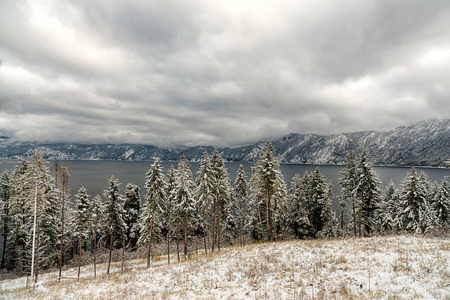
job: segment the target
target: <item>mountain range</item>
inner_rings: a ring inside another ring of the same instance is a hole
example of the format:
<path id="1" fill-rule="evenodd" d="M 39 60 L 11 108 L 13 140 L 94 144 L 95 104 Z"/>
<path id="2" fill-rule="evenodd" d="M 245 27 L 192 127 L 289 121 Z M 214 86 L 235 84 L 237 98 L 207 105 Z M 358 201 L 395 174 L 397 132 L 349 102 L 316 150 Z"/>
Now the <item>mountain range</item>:
<path id="1" fill-rule="evenodd" d="M 358 155 L 366 147 L 370 156 L 370 160 L 376 165 L 415 166 L 425 166 L 448 167 L 450 162 L 450 119 L 419 122 L 408 126 L 402 126 L 385 132 L 368 131 L 330 135 L 323 135 L 292 133 L 271 142 L 276 150 L 276 154 L 280 163 L 307 164 L 344 164 L 347 153 L 351 150 Z M 89 144 L 67 143 L 46 143 L 26 142 L 8 137 L 0 137 L 0 159 L 17 159 L 31 156 L 35 148 L 40 149 L 46 159 L 71 160 L 127 160 L 138 161 L 153 160 L 158 157 L 167 161 L 176 161 L 184 154 L 190 161 L 199 161 L 205 150 L 212 153 L 214 146 L 176 147 L 163 147 L 141 144 Z M 225 160 L 231 162 L 254 163 L 258 158 L 260 152 L 267 141 L 262 141 L 255 144 L 237 147 L 218 148 Z"/>

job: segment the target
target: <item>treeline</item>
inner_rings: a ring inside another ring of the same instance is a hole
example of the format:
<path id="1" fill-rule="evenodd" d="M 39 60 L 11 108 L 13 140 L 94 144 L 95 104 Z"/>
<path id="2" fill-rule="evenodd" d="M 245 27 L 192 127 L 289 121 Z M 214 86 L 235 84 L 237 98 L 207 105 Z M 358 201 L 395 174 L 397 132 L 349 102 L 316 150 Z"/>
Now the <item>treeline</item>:
<path id="1" fill-rule="evenodd" d="M 72 258 L 88 251 L 92 252 L 95 267 L 98 249 L 108 249 L 108 274 L 114 249 L 134 251 L 145 246 L 148 266 L 150 266 L 155 244 L 167 243 L 168 262 L 171 242 L 176 242 L 178 255 L 189 256 L 189 242 L 200 239 L 205 253 L 216 251 L 232 243 L 240 245 L 255 241 L 270 241 L 296 237 L 300 238 L 344 236 L 363 236 L 379 233 L 404 231 L 418 233 L 447 231 L 450 227 L 450 194 L 449 185 L 445 178 L 441 183 L 429 182 L 425 173 L 418 174 L 413 167 L 399 188 L 390 182 L 384 191 L 379 188 L 380 183 L 365 150 L 358 158 L 350 151 L 340 182 L 342 188 L 339 213 L 332 210 L 332 186 L 318 170 L 294 175 L 288 190 L 272 146 L 269 141 L 262 151 L 249 179 L 241 165 L 233 185 L 220 153 L 216 149 L 212 154 L 204 153 L 198 170 L 194 175 L 186 158 L 182 157 L 177 166 L 164 171 L 158 158 L 146 174 L 145 191 L 142 202 L 140 188 L 132 183 L 127 183 L 122 195 L 119 180 L 112 176 L 103 195 L 92 195 L 82 186 L 72 198 L 67 187 L 70 176 L 69 168 L 56 163 L 50 169 L 39 151 L 29 160 L 19 161 L 12 173 L 4 172 L 0 181 L 2 253 L 1 268 L 27 273 L 32 269 L 36 281 L 39 269 L 57 266 L 61 267 Z M 81 259 L 78 259 L 80 273 Z M 182 242 L 182 250 L 177 246 Z"/>

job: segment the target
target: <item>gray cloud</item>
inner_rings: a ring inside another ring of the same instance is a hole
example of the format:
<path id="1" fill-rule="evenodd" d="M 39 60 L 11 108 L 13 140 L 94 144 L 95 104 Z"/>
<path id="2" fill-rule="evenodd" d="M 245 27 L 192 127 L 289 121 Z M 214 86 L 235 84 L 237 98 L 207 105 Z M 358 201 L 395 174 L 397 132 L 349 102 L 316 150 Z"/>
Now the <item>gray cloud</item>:
<path id="1" fill-rule="evenodd" d="M 450 5 L 445 1 L 368 1 L 348 0 L 336 2 L 303 1 L 299 2 L 261 1 L 148 1 L 16 1 L 1 2 L 0 41 L 0 129 L 24 140 L 131 143 L 147 143 L 161 145 L 236 145 L 273 138 L 292 132 L 327 134 L 360 130 L 378 130 L 426 119 L 450 117 L 449 87 L 450 55 Z"/>

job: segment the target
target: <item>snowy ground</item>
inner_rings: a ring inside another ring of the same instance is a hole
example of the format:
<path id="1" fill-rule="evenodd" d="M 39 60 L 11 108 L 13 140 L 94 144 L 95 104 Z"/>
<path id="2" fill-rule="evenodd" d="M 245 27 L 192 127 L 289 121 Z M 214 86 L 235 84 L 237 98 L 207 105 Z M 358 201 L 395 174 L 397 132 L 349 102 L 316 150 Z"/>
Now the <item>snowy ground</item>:
<path id="1" fill-rule="evenodd" d="M 242 248 L 231 248 L 213 255 L 203 256 L 184 262 L 167 265 L 162 262 L 155 263 L 153 268 L 146 270 L 144 261 L 129 262 L 128 271 L 123 274 L 117 273 L 109 277 L 102 275 L 95 279 L 56 281 L 57 273 L 41 276 L 42 282 L 33 293 L 23 289 L 24 278 L 0 282 L 0 298 L 11 299 L 37 298 L 42 299 L 249 299 L 423 299 L 450 299 L 450 241 L 414 236 L 391 236 L 358 239 L 307 241 L 295 241 L 253 245 Z M 88 272 L 86 267 L 82 272 Z"/>

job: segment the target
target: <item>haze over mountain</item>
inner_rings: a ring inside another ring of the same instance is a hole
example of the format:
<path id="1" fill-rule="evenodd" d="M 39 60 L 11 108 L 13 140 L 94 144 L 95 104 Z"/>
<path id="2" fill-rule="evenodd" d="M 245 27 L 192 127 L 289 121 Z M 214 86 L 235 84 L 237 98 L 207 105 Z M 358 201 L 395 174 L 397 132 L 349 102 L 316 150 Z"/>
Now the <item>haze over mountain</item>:
<path id="1" fill-rule="evenodd" d="M 409 126 L 404 126 L 383 132 L 368 131 L 326 135 L 292 133 L 272 141 L 278 158 L 281 163 L 313 164 L 344 164 L 347 153 L 352 150 L 356 153 L 360 153 L 362 149 L 367 148 L 372 162 L 377 165 L 395 165 L 446 166 L 450 158 L 450 119 L 419 122 Z M 163 160 L 177 160 L 183 155 L 193 161 L 199 160 L 206 149 L 210 154 L 215 147 L 212 146 L 178 147 L 159 147 L 151 145 L 137 144 L 95 144 L 59 143 L 34 143 L 24 142 L 3 136 L 0 140 L 0 158 L 20 158 L 30 156 L 36 148 L 41 149 L 46 159 L 73 160 L 152 160 L 160 156 Z M 254 163 L 258 158 L 259 153 L 266 142 L 261 142 L 244 146 L 231 148 L 218 148 L 223 154 L 224 159 L 231 162 Z"/>

